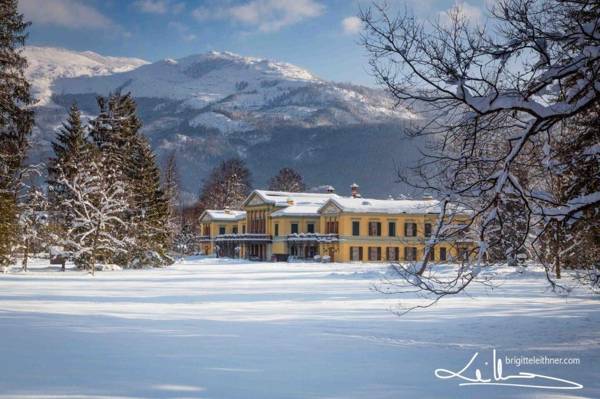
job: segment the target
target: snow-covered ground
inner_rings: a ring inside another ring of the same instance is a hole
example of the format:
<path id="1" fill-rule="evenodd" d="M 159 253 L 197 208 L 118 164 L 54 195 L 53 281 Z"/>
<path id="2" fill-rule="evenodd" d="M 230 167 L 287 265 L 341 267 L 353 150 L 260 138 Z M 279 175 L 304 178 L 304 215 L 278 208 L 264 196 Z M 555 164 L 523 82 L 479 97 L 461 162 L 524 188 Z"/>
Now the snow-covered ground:
<path id="1" fill-rule="evenodd" d="M 507 268 L 500 271 L 497 288 L 472 287 L 466 295 L 444 299 L 438 306 L 397 317 L 390 311 L 398 306 L 398 297 L 382 295 L 371 288 L 390 272 L 385 265 L 287 263 L 248 263 L 209 259 L 190 259 L 165 269 L 98 272 L 95 277 L 71 269 L 64 274 L 46 266 L 48 261 L 37 261 L 28 274 L 14 271 L 0 276 L 0 398 L 241 398 L 245 399 L 322 398 L 600 398 L 600 301 L 581 289 L 565 299 L 548 292 L 539 271 L 528 271 L 521 275 Z M 498 356 L 541 356 L 579 359 L 580 365 L 504 366 L 503 376 L 529 372 L 568 380 L 583 385 L 583 390 L 561 390 L 487 385 L 458 387 L 458 378 L 442 380 L 433 375 L 438 367 L 459 372 L 477 352 L 479 356 L 465 375 L 474 378 L 476 365 L 485 377 L 491 375 L 491 355 L 495 348 Z M 405 304 L 416 303 L 416 297 Z"/>

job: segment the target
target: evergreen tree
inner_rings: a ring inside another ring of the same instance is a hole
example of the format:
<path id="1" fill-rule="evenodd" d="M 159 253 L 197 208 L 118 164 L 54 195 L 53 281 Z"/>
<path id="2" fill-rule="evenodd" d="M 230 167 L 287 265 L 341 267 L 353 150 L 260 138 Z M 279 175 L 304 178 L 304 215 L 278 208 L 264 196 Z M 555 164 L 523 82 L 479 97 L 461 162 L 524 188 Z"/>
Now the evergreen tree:
<path id="1" fill-rule="evenodd" d="M 306 190 L 306 186 L 301 175 L 298 172 L 291 168 L 285 168 L 281 169 L 278 174 L 270 179 L 269 186 L 269 190 L 291 192 L 301 192 Z"/>
<path id="2" fill-rule="evenodd" d="M 233 158 L 223 162 L 211 172 L 210 176 L 203 186 L 199 202 L 200 209 L 223 209 L 226 207 L 233 209 L 239 209 L 251 190 L 251 173 L 242 160 L 238 158 Z"/>
<path id="3" fill-rule="evenodd" d="M 126 189 L 121 181 L 111 181 L 104 175 L 106 158 L 99 150 L 90 151 L 87 161 L 79 166 L 75 175 L 70 178 L 60 175 L 57 181 L 68 190 L 63 206 L 68 214 L 73 216 L 69 229 L 65 233 L 64 242 L 72 250 L 75 263 L 80 267 L 84 267 L 93 274 L 97 262 L 110 262 L 121 254 L 125 254 L 129 246 L 128 239 L 117 233 L 126 229 L 127 223 L 122 217 L 127 205 L 124 194 Z"/>
<path id="4" fill-rule="evenodd" d="M 23 201 L 20 205 L 19 214 L 19 236 L 21 239 L 21 251 L 23 255 L 22 266 L 23 271 L 27 271 L 29 254 L 39 252 L 45 245 L 48 241 L 48 202 L 42 190 L 34 184 L 28 191 Z"/>
<path id="5" fill-rule="evenodd" d="M 59 131 L 56 138 L 52 145 L 54 152 L 54 157 L 50 158 L 48 165 L 48 195 L 50 210 L 52 215 L 51 220 L 53 224 L 57 229 L 58 234 L 68 228 L 68 225 L 71 219 L 63 212 L 62 205 L 66 199 L 65 196 L 68 192 L 64 186 L 58 182 L 59 177 L 62 179 L 72 180 L 80 166 L 85 163 L 91 149 L 90 143 L 86 140 L 86 132 L 81 120 L 81 114 L 76 104 L 72 104 L 67 120 Z"/>
<path id="6" fill-rule="evenodd" d="M 29 107 L 31 103 L 30 87 L 24 76 L 26 60 L 21 54 L 21 49 L 27 36 L 25 31 L 30 24 L 23 21 L 23 15 L 18 13 L 17 6 L 17 0 L 1 0 L 0 5 L 0 265 L 7 265 L 10 261 L 10 257 L 17 238 L 17 217 L 18 207 L 17 200 L 23 174 L 23 164 L 28 146 L 28 140 L 33 124 L 33 113 Z"/>
<path id="7" fill-rule="evenodd" d="M 173 151 L 168 158 L 163 173 L 163 189 L 168 205 L 168 229 L 170 233 L 170 243 L 172 247 L 174 237 L 180 232 L 183 224 L 181 212 L 182 207 L 180 203 L 179 177 L 175 154 Z"/>
<path id="8" fill-rule="evenodd" d="M 158 266 L 173 263 L 167 253 L 170 246 L 169 215 L 169 202 L 161 186 L 160 173 L 155 157 L 146 138 L 140 135 L 132 140 L 132 152 L 127 173 L 128 178 L 127 185 L 130 194 L 129 203 L 131 216 L 129 226 L 133 239 L 131 253 L 134 267 L 139 267 L 151 265 Z"/>
<path id="9" fill-rule="evenodd" d="M 194 230 L 191 224 L 185 224 L 174 238 L 173 248 L 178 252 L 180 256 L 191 255 L 199 252 L 199 243 L 197 239 L 198 235 Z"/>
<path id="10" fill-rule="evenodd" d="M 488 227 L 486 233 L 486 239 L 489 244 L 489 248 L 487 252 L 487 260 L 493 262 L 506 262 L 511 266 L 518 266 L 520 256 L 526 256 L 526 252 L 523 243 L 527 241 L 527 214 L 526 207 L 518 196 L 513 194 L 500 194 L 497 200 L 498 216 Z"/>
<path id="11" fill-rule="evenodd" d="M 107 166 L 114 166 L 120 174 L 123 172 L 128 158 L 131 154 L 133 141 L 138 134 L 142 125 L 136 113 L 137 109 L 135 102 L 129 93 L 124 95 L 117 93 L 106 98 L 98 97 L 99 115 L 91 123 L 91 129 L 90 134 L 94 141 L 106 157 Z"/>
<path id="12" fill-rule="evenodd" d="M 110 184 L 118 184 L 127 189 L 119 193 L 126 205 L 122 208 L 119 217 L 125 224 L 128 227 L 134 214 L 131 197 L 133 193 L 129 190 L 128 173 L 129 165 L 132 161 L 135 148 L 135 142 L 142 124 L 136 114 L 136 105 L 130 94 L 123 95 L 116 93 L 106 98 L 98 97 L 99 115 L 90 122 L 90 136 L 102 155 L 103 177 Z M 113 253 L 116 257 L 109 261 L 126 267 L 131 260 L 130 252 L 123 252 L 119 251 Z M 127 229 L 121 227 L 110 233 L 120 241 L 125 242 L 129 232 Z"/>

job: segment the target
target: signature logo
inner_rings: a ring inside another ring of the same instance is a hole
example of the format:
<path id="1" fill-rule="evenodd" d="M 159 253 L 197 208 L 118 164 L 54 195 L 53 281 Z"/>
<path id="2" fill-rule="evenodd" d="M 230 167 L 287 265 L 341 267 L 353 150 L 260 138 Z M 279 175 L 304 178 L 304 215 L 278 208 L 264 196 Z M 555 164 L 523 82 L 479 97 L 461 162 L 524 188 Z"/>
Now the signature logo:
<path id="1" fill-rule="evenodd" d="M 504 375 L 503 364 L 502 359 L 497 359 L 495 348 L 493 351 L 492 374 L 489 378 L 485 378 L 481 369 L 477 368 L 472 372 L 472 366 L 479 355 L 477 351 L 460 371 L 453 371 L 441 368 L 436 369 L 434 373 L 437 378 L 446 380 L 456 378 L 462 381 L 458 386 L 492 385 L 493 386 L 507 386 L 529 388 L 546 389 L 569 390 L 582 389 L 583 385 L 565 379 L 527 372 L 522 372 L 512 375 Z M 486 367 L 489 362 L 485 362 Z"/>

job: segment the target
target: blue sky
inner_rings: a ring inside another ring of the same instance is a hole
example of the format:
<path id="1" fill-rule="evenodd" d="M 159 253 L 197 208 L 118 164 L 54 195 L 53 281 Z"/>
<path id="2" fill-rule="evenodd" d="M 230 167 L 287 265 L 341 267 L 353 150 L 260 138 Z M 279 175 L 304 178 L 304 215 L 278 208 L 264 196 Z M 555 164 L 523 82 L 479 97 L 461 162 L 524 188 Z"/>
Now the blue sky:
<path id="1" fill-rule="evenodd" d="M 326 79 L 369 85 L 373 85 L 373 79 L 369 76 L 366 55 L 359 43 L 359 25 L 356 16 L 360 7 L 371 3 L 365 0 L 129 0 L 20 0 L 20 9 L 32 24 L 28 44 L 61 47 L 78 51 L 89 50 L 105 55 L 137 57 L 152 61 L 168 58 L 176 58 L 209 51 L 229 51 L 248 56 L 264 57 L 296 64 Z M 392 5 L 401 7 L 405 4 L 422 18 L 431 18 L 452 7 L 456 0 L 388 0 Z M 476 17 L 484 11 L 484 0 L 470 0 L 462 5 L 468 13 Z"/>

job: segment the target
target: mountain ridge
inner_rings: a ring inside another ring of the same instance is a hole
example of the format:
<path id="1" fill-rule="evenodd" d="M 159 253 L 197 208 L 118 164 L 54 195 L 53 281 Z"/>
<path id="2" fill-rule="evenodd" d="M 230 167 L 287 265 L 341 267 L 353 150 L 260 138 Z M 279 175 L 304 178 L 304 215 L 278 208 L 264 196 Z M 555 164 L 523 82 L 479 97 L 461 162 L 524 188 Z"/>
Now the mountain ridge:
<path id="1" fill-rule="evenodd" d="M 220 160 L 233 156 L 240 156 L 256 168 L 255 183 L 263 186 L 278 167 L 291 166 L 307 173 L 305 177 L 310 185 L 346 185 L 346 181 L 337 181 L 336 174 L 319 172 L 318 164 L 330 169 L 342 164 L 347 168 L 338 174 L 349 180 L 352 175 L 368 176 L 359 168 L 379 164 L 381 153 L 391 156 L 413 146 L 406 146 L 399 132 L 407 121 L 416 119 L 407 109 L 395 108 L 394 102 L 383 91 L 357 85 L 327 81 L 302 68 L 287 63 L 223 52 L 213 52 L 151 62 L 134 58 L 105 56 L 90 52 L 77 52 L 63 49 L 34 47 L 24 50 L 29 62 L 27 76 L 32 80 L 36 99 L 36 124 L 34 135 L 37 150 L 33 157 L 44 161 L 50 154 L 50 144 L 70 105 L 77 102 L 86 118 L 94 117 L 97 112 L 95 97 L 119 91 L 131 92 L 136 100 L 143 125 L 142 132 L 148 136 L 160 160 L 175 151 L 182 170 L 183 188 L 189 200 L 195 197 L 203 179 Z M 375 176 L 365 185 L 373 194 L 384 195 L 397 191 L 390 188 L 395 177 L 394 162 L 390 162 L 389 172 L 383 183 L 381 176 Z M 349 152 L 359 152 L 365 147 L 364 140 L 372 140 L 368 157 L 361 156 L 362 164 L 347 163 L 343 158 Z M 379 139 L 386 148 L 377 149 Z M 409 150 L 402 158 L 412 157 Z"/>

